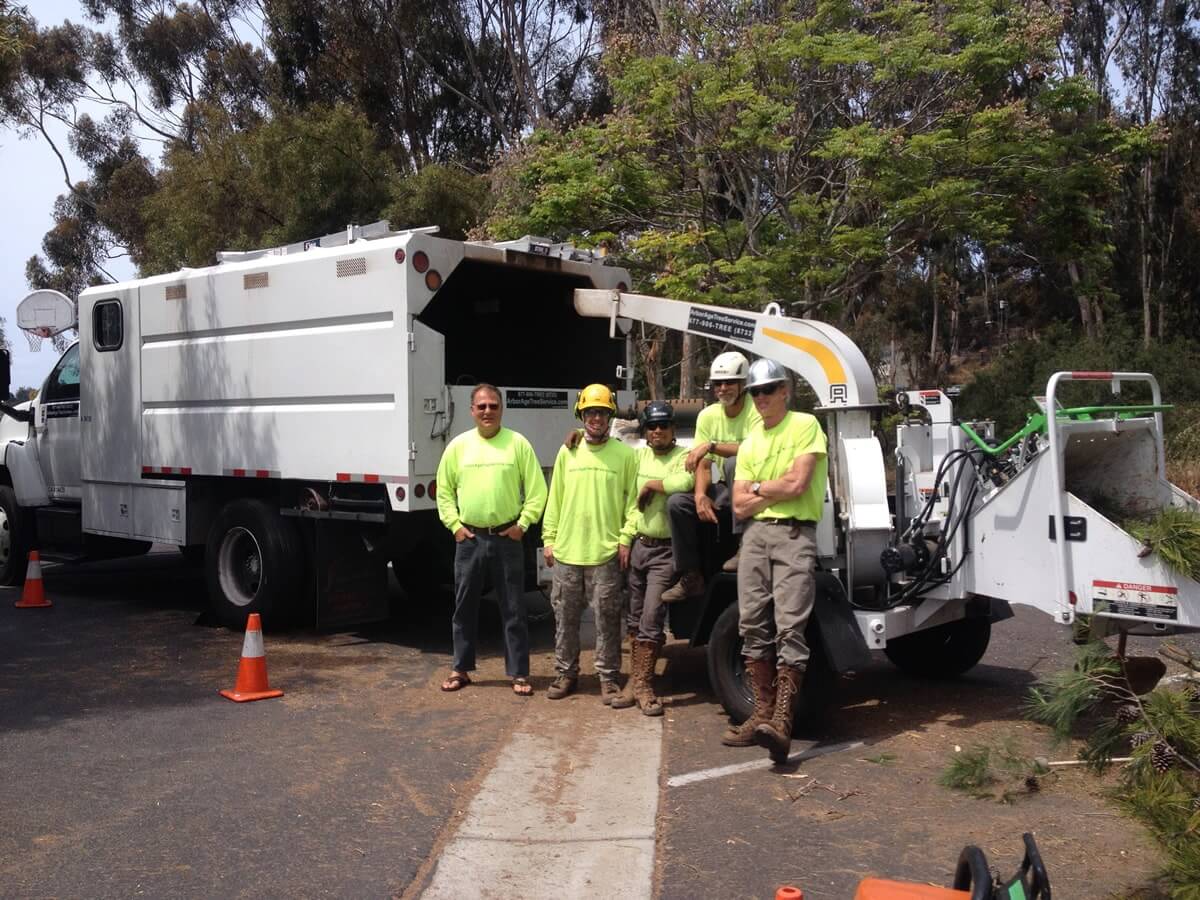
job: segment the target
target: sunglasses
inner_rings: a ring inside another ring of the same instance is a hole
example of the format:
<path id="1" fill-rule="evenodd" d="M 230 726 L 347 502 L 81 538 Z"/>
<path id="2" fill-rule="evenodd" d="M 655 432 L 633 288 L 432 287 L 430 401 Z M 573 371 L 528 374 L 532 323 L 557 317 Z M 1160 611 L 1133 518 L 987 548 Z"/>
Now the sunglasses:
<path id="1" fill-rule="evenodd" d="M 714 380 L 710 382 L 713 389 L 729 386 L 737 386 L 741 384 L 740 380 L 734 379 L 725 379 L 721 380 Z"/>
<path id="2" fill-rule="evenodd" d="M 748 393 L 753 397 L 755 397 L 774 394 L 780 386 L 779 382 L 769 385 L 752 387 L 748 389 Z"/>
<path id="3" fill-rule="evenodd" d="M 646 423 L 644 427 L 646 431 L 657 430 L 666 430 L 673 426 L 669 423 L 656 422 Z"/>
<path id="4" fill-rule="evenodd" d="M 481 412 L 486 411 L 497 411 L 501 408 L 499 403 L 475 403 L 475 409 Z"/>

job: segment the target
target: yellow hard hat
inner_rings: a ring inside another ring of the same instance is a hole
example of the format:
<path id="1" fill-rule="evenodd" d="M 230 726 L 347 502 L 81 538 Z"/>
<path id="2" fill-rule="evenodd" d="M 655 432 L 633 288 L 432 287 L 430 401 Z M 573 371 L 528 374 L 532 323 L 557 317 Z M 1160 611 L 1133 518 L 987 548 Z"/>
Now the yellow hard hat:
<path id="1" fill-rule="evenodd" d="M 582 418 L 583 410 L 590 408 L 604 408 L 615 414 L 616 405 L 613 393 L 607 386 L 598 383 L 589 385 L 579 393 L 575 409 L 576 417 Z"/>

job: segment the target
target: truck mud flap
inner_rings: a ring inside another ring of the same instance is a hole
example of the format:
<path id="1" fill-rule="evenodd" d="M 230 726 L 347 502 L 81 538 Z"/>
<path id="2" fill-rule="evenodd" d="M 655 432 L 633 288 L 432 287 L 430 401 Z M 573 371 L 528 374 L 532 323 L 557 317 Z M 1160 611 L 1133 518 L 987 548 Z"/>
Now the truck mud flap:
<path id="1" fill-rule="evenodd" d="M 321 519 L 313 521 L 313 558 L 316 564 L 317 582 L 316 628 L 325 630 L 383 620 L 388 617 L 387 558 L 376 548 L 369 548 L 358 523 Z"/>
<path id="2" fill-rule="evenodd" d="M 839 674 L 865 666 L 872 659 L 852 610 L 845 598 L 845 591 L 840 581 L 830 573 L 818 572 L 816 598 L 813 614 L 816 618 L 827 659 L 832 669 Z"/>

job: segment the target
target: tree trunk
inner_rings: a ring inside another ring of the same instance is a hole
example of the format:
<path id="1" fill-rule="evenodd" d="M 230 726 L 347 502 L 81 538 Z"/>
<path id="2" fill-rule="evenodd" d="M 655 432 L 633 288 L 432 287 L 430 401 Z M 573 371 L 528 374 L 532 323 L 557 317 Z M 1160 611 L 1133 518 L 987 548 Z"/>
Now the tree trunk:
<path id="1" fill-rule="evenodd" d="M 1067 263 L 1068 273 L 1076 296 L 1081 318 L 1081 322 L 1085 335 L 1089 339 L 1096 339 L 1096 325 L 1093 318 L 1091 299 L 1081 290 L 1081 278 L 1077 261 L 1072 260 Z"/>
<path id="2" fill-rule="evenodd" d="M 1152 259 L 1149 245 L 1149 237 L 1152 226 L 1151 170 L 1151 163 L 1148 158 L 1144 163 L 1139 180 L 1140 192 L 1139 239 L 1139 278 L 1142 297 L 1143 319 L 1143 345 L 1149 347 L 1152 341 Z"/>
<path id="3" fill-rule="evenodd" d="M 683 332 L 682 341 L 680 372 L 680 388 L 679 393 L 680 399 L 688 399 L 697 396 L 694 373 L 694 357 L 696 346 L 696 336 L 689 332 Z"/>
<path id="4" fill-rule="evenodd" d="M 932 297 L 932 321 L 929 357 L 931 364 L 936 364 L 938 347 L 939 317 L 939 306 L 938 285 L 937 281 L 938 271 L 936 260 L 932 260 L 930 268 L 930 281 Z"/>

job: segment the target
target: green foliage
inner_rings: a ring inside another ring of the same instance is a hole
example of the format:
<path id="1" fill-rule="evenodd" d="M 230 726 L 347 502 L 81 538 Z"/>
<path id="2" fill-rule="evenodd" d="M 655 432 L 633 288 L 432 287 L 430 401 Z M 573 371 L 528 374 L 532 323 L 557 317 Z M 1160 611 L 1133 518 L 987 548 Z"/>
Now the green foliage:
<path id="1" fill-rule="evenodd" d="M 939 779 L 939 784 L 952 789 L 965 791 L 975 796 L 991 796 L 988 790 L 998 779 L 992 767 L 992 756 L 991 749 L 983 744 L 956 753 Z"/>
<path id="2" fill-rule="evenodd" d="M 464 239 L 481 223 L 489 200 L 488 184 L 486 179 L 455 166 L 432 164 L 423 168 L 414 175 L 396 178 L 392 185 L 392 201 L 384 211 L 384 217 L 389 220 L 394 230 L 433 225 L 439 226 L 439 235 L 451 239 Z"/>
<path id="3" fill-rule="evenodd" d="M 939 778 L 939 784 L 950 789 L 962 791 L 978 799 L 997 799 L 1003 802 L 1011 802 L 1019 790 L 1038 790 L 1037 778 L 1048 773 L 1037 762 L 1019 753 L 1010 739 L 995 746 L 977 745 L 955 753 Z"/>
<path id="4" fill-rule="evenodd" d="M 1065 740 L 1080 717 L 1095 708 L 1113 687 L 1123 680 L 1120 665 L 1104 642 L 1095 641 L 1078 648 L 1076 662 L 1073 669 L 1055 673 L 1041 680 L 1031 689 L 1026 705 L 1027 716 L 1051 727 L 1057 740 Z"/>
<path id="5" fill-rule="evenodd" d="M 1171 897 L 1195 900 L 1200 896 L 1200 706 L 1195 699 L 1195 687 L 1190 685 L 1183 691 L 1160 687 L 1140 698 L 1126 691 L 1126 705 L 1090 724 L 1082 756 L 1096 772 L 1103 770 L 1127 747 L 1131 762 L 1120 767 L 1120 785 L 1111 793 L 1114 801 L 1149 828 L 1166 857 L 1166 876 Z M 1047 711 L 1047 702 L 1060 706 L 1059 714 L 1034 718 L 1057 726 L 1064 719 L 1063 710 L 1080 706 L 1077 698 L 1098 696 L 1111 692 L 1111 667 L 1119 664 L 1105 645 L 1097 643 L 1087 648 L 1075 668 L 1061 672 L 1040 683 L 1029 707 L 1035 713 Z M 1111 665 L 1104 664 L 1103 656 L 1109 655 Z"/>
<path id="6" fill-rule="evenodd" d="M 1200 576 L 1200 515 L 1188 509 L 1169 506 L 1152 519 L 1124 523 L 1125 529 L 1148 546 L 1175 570 L 1189 578 L 1196 579 Z"/>
<path id="7" fill-rule="evenodd" d="M 302 114 L 278 116 L 250 132 L 222 130 L 219 119 L 209 120 L 195 152 L 180 144 L 169 149 L 157 192 L 144 204 L 147 238 L 145 255 L 139 262 L 144 273 L 167 271 L 183 266 L 212 265 L 217 249 L 244 249 L 288 243 L 337 231 L 349 223 L 362 223 L 380 219 L 391 171 L 385 156 L 375 149 L 373 134 L 364 119 L 346 107 L 314 108 Z"/>

